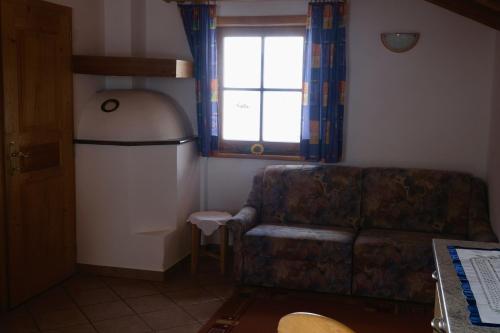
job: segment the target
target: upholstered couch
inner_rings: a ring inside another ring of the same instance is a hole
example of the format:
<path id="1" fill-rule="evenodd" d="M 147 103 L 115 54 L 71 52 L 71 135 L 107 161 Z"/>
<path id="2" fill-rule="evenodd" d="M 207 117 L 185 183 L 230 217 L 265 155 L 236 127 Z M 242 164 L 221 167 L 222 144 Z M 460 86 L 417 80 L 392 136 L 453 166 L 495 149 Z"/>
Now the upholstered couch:
<path id="1" fill-rule="evenodd" d="M 445 171 L 385 168 L 365 168 L 324 166 L 270 166 L 255 176 L 251 192 L 245 206 L 228 224 L 234 235 L 235 277 L 243 284 L 299 289 L 424 302 L 432 301 L 434 286 L 431 276 L 433 265 L 431 242 L 433 238 L 465 239 L 481 241 L 497 241 L 489 223 L 486 185 L 482 181 L 467 174 Z"/>

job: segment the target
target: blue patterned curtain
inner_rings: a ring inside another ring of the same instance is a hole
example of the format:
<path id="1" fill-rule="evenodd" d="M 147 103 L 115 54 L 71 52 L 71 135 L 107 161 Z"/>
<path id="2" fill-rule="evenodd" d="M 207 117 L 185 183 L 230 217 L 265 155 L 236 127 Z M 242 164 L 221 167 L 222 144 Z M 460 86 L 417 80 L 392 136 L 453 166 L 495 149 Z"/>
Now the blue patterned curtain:
<path id="1" fill-rule="evenodd" d="M 309 2 L 305 49 L 302 121 L 301 155 L 307 160 L 335 163 L 340 161 L 342 157 L 343 136 L 344 97 L 346 74 L 345 27 L 344 17 L 345 13 L 345 3 L 338 1 Z"/>
<path id="2" fill-rule="evenodd" d="M 199 149 L 202 156 L 208 156 L 213 152 L 217 150 L 218 142 L 218 116 L 217 112 L 218 104 L 217 56 L 216 19 L 216 6 L 208 4 L 193 4 L 191 5 L 179 5 L 180 10 L 190 47 L 194 60 L 194 72 L 196 83 L 197 112 Z"/>

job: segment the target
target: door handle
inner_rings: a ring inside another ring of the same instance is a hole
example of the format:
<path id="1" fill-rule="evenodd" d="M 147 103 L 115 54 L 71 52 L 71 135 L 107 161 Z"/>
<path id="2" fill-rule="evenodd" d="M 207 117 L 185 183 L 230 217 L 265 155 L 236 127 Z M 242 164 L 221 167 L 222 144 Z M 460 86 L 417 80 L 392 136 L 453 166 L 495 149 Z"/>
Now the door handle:
<path id="1" fill-rule="evenodd" d="M 11 175 L 15 174 L 16 171 L 20 171 L 19 162 L 19 158 L 29 158 L 31 155 L 27 153 L 20 151 L 16 151 L 15 142 L 10 142 L 9 147 L 10 145 L 10 151 L 9 155 L 10 163 L 10 167 Z"/>
<path id="2" fill-rule="evenodd" d="M 18 158 L 29 158 L 31 155 L 29 153 L 19 152 L 15 152 L 11 154 L 11 157 Z"/>

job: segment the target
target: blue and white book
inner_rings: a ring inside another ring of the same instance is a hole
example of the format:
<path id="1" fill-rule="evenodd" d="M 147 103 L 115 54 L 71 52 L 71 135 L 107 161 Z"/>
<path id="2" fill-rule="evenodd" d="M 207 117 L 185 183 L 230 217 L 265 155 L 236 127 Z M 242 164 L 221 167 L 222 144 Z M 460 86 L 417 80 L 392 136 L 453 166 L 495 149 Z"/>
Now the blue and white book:
<path id="1" fill-rule="evenodd" d="M 500 327 L 500 249 L 478 249 L 449 246 L 448 249 L 453 261 L 454 266 L 461 283 L 464 293 L 469 305 L 470 317 L 471 323 L 475 325 Z"/>

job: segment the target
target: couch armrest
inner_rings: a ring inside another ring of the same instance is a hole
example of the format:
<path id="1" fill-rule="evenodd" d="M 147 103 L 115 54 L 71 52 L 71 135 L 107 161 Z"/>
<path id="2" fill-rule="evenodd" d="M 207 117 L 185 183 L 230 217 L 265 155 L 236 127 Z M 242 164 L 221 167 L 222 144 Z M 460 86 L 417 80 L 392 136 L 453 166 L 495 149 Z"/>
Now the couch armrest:
<path id="1" fill-rule="evenodd" d="M 258 224 L 258 216 L 257 211 L 254 207 L 246 206 L 239 210 L 241 211 L 226 223 L 229 229 L 233 234 L 234 267 L 233 272 L 235 280 L 240 282 L 242 279 L 242 275 L 243 255 L 242 251 L 243 247 L 243 235 L 248 231 Z"/>
<path id="2" fill-rule="evenodd" d="M 239 240 L 245 233 L 256 225 L 257 225 L 257 211 L 254 207 L 246 206 L 240 210 L 240 212 L 227 222 L 227 225 L 232 232 L 233 232 L 234 238 Z"/>
<path id="3" fill-rule="evenodd" d="M 496 242 L 497 238 L 494 233 L 490 224 L 489 216 L 488 197 L 487 186 L 482 180 L 475 178 L 472 181 L 472 189 L 469 216 L 468 239 L 473 241 L 492 242 Z"/>

